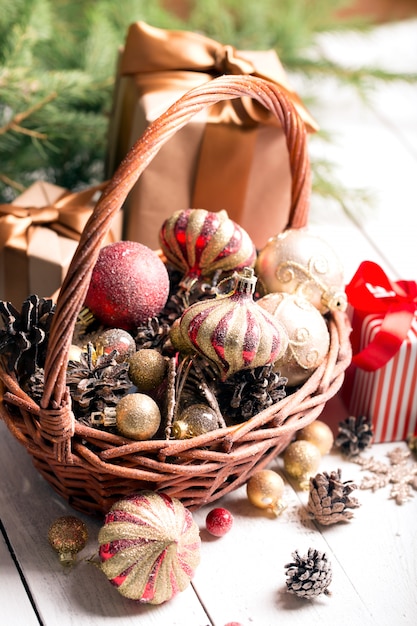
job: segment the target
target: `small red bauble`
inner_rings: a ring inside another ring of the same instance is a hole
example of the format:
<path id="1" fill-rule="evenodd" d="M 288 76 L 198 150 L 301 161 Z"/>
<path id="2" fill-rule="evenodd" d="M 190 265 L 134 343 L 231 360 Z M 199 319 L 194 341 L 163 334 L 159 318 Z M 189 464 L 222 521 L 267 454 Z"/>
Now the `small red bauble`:
<path id="1" fill-rule="evenodd" d="M 106 326 L 131 330 L 152 317 L 157 316 L 166 303 L 169 293 L 169 279 L 167 270 L 159 256 L 147 246 L 136 242 L 122 241 L 108 245 L 101 249 L 96 263 L 93 270 L 85 304 L 99 321 Z"/>
<path id="2" fill-rule="evenodd" d="M 233 516 L 228 510 L 224 508 L 219 507 L 214 509 L 209 512 L 206 518 L 206 528 L 209 533 L 214 536 L 218 537 L 222 537 L 228 532 L 229 532 L 233 524 Z"/>

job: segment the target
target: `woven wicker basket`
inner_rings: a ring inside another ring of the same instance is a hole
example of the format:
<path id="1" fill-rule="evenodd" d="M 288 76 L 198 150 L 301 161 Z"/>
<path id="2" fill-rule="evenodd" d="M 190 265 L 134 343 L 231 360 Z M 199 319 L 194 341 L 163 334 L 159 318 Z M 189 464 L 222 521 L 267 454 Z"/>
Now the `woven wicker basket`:
<path id="1" fill-rule="evenodd" d="M 289 444 L 295 432 L 318 417 L 326 403 L 339 389 L 351 357 L 349 337 L 350 326 L 344 313 L 332 313 L 329 324 L 331 341 L 328 357 L 300 389 L 242 424 L 217 430 L 187 440 L 163 440 L 135 441 L 83 425 L 75 420 L 66 386 L 66 370 L 69 350 L 78 313 L 82 307 L 92 271 L 105 235 L 131 188 L 163 144 L 195 114 L 218 101 L 248 96 L 260 102 L 278 118 L 286 134 L 292 177 L 292 208 L 288 227 L 303 227 L 307 222 L 310 191 L 310 172 L 304 124 L 283 92 L 272 84 L 257 78 L 228 76 L 218 78 L 189 92 L 152 124 L 134 146 L 104 191 L 83 234 L 60 292 L 50 334 L 45 370 L 44 392 L 40 407 L 21 389 L 13 373 L 6 371 L 4 362 L 0 368 L 2 386 L 1 416 L 14 436 L 24 445 L 40 473 L 73 508 L 90 514 L 106 512 L 115 500 L 144 488 L 160 490 L 178 498 L 188 507 L 195 508 L 215 500 L 244 483 L 254 471 L 263 467 Z"/>

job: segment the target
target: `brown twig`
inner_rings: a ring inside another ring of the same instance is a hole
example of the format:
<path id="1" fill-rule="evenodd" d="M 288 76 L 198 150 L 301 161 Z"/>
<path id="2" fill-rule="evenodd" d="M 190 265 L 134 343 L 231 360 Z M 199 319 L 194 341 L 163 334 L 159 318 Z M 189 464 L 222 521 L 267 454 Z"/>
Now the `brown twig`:
<path id="1" fill-rule="evenodd" d="M 4 134 L 12 130 L 38 138 L 45 139 L 48 135 L 22 127 L 21 123 L 37 111 L 53 100 L 58 96 L 57 92 L 53 92 L 26 110 L 20 113 L 18 113 L 8 122 L 0 128 L 0 135 Z"/>

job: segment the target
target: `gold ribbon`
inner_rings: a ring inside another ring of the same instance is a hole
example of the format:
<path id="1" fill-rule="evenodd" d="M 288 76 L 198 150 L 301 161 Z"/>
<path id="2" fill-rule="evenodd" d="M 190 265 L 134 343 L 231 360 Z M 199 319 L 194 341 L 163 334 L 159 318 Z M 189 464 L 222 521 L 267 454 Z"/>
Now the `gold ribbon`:
<path id="1" fill-rule="evenodd" d="M 204 36 L 194 32 L 160 29 L 149 25 L 142 21 L 137 21 L 129 27 L 120 66 L 120 74 L 125 75 L 149 74 L 155 72 L 167 72 L 165 87 L 171 87 L 170 71 L 181 71 L 184 78 L 187 72 L 200 72 L 209 74 L 213 77 L 225 74 L 242 75 L 251 75 L 271 81 L 279 86 L 286 94 L 299 112 L 309 131 L 318 130 L 317 124 L 305 108 L 300 98 L 290 87 L 283 71 L 279 73 L 268 68 L 257 69 L 254 62 L 245 57 L 245 52 L 237 51 L 232 45 L 224 45 Z M 273 114 L 265 110 L 262 106 L 248 98 L 238 105 L 238 114 L 241 121 L 264 122 L 275 119 Z M 195 77 L 190 76 L 190 88 L 195 86 Z M 165 80 L 161 75 L 161 81 Z"/>
<path id="2" fill-rule="evenodd" d="M 25 207 L 14 204 L 0 204 L 0 253 L 4 253 L 2 271 L 4 275 L 2 280 L 6 298 L 18 305 L 17 295 L 23 292 L 29 296 L 33 276 L 37 277 L 37 284 L 42 284 L 45 289 L 49 289 L 49 278 L 45 273 L 47 264 L 63 267 L 68 260 L 60 257 L 60 248 L 55 240 L 47 237 L 47 231 L 54 231 L 57 235 L 77 242 L 92 212 L 94 196 L 106 186 L 105 182 L 76 193 L 65 193 L 51 204 L 42 207 L 30 206 Z M 106 243 L 115 242 L 115 237 L 110 230 Z M 74 249 L 68 243 L 65 247 L 65 254 Z M 46 292 L 39 295 L 52 297 L 52 293 Z M 56 277 L 56 269 L 51 273 Z M 54 291 L 60 286 L 56 284 Z M 36 258 L 32 258 L 33 253 Z"/>
<path id="3" fill-rule="evenodd" d="M 251 75 L 271 81 L 280 86 L 292 102 L 310 131 L 317 130 L 317 124 L 307 111 L 296 93 L 290 89 L 283 70 L 273 50 L 260 53 L 239 52 L 233 46 L 221 44 L 200 34 L 191 32 L 159 29 L 142 22 L 136 22 L 130 26 L 120 64 L 120 75 L 132 77 L 141 94 L 154 93 L 160 91 L 185 93 L 197 85 L 223 74 Z M 259 123 L 280 127 L 278 119 L 251 97 L 221 101 L 209 108 L 195 172 L 191 201 L 191 206 L 212 211 L 226 209 L 230 217 L 241 223 L 256 148 Z M 270 55 L 272 69 L 263 67 L 260 71 L 255 65 L 259 53 L 263 56 L 258 62 L 268 65 L 262 61 Z M 279 181 L 270 180 L 271 196 L 279 194 Z M 219 180 L 231 182 L 222 186 L 219 192 Z M 248 59 L 252 55 L 255 61 Z"/>
<path id="4" fill-rule="evenodd" d="M 0 204 L 0 250 L 6 246 L 12 239 L 24 235 L 29 236 L 30 227 L 38 225 L 46 225 L 60 235 L 74 240 L 78 240 L 92 211 L 91 202 L 96 192 L 104 188 L 105 183 L 101 184 L 79 192 L 65 194 L 51 205 L 43 207 L 23 207 L 12 204 Z"/>

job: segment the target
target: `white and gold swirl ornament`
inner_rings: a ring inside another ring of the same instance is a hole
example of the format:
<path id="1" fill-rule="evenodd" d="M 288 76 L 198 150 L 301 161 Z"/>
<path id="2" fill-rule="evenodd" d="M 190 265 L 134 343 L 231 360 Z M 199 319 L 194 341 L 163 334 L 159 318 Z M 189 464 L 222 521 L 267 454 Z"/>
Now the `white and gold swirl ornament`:
<path id="1" fill-rule="evenodd" d="M 288 341 L 285 352 L 274 361 L 274 370 L 279 371 L 280 375 L 287 378 L 289 387 L 297 386 L 304 383 L 323 362 L 329 352 L 330 342 L 330 336 L 327 323 L 324 317 L 311 303 L 298 293 L 293 294 L 285 293 L 270 293 L 258 300 L 258 305 L 270 313 L 284 328 L 288 337 Z"/>
<path id="2" fill-rule="evenodd" d="M 307 228 L 289 229 L 271 238 L 260 252 L 256 261 L 255 271 L 261 285 L 266 293 L 282 292 L 291 293 L 297 293 L 307 299 L 323 314 L 329 311 L 345 311 L 347 307 L 347 299 L 344 288 L 344 272 L 343 267 L 337 255 L 330 245 L 320 237 L 309 232 Z"/>
<path id="3" fill-rule="evenodd" d="M 106 516 L 98 537 L 99 546 L 100 568 L 109 580 L 124 597 L 143 603 L 160 604 L 169 600 L 188 586 L 200 561 L 200 549 L 201 543 L 198 526 L 193 519 L 191 512 L 177 499 L 164 494 L 151 491 L 143 491 L 138 494 L 127 497 L 114 504 Z"/>

